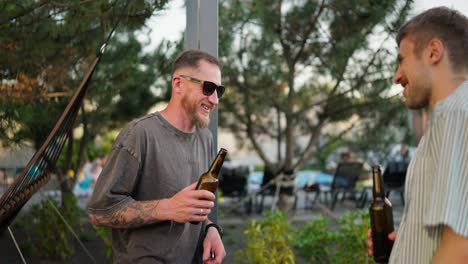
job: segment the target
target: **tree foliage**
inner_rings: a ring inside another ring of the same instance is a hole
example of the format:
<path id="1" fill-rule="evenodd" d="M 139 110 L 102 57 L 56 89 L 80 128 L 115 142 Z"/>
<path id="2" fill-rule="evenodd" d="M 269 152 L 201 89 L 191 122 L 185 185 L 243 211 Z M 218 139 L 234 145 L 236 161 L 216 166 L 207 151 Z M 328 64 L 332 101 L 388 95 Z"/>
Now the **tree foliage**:
<path id="1" fill-rule="evenodd" d="M 394 45 L 389 47 L 388 43 L 397 28 L 402 24 L 412 4 L 411 0 L 360 1 L 337 0 L 310 0 L 296 1 L 260 0 L 254 1 L 224 0 L 220 9 L 220 52 L 224 65 L 223 74 L 228 88 L 220 106 L 220 125 L 231 129 L 238 138 L 248 138 L 248 145 L 255 150 L 267 166 L 280 165 L 275 168 L 299 169 L 328 145 L 347 136 L 380 133 L 381 129 L 393 122 L 399 122 L 404 116 L 404 106 L 390 90 L 394 66 Z M 277 147 L 276 156 L 267 153 L 263 143 L 273 141 Z"/>
<path id="2" fill-rule="evenodd" d="M 0 0 L 0 140 L 4 145 L 21 144 L 26 140 L 32 142 L 36 149 L 41 145 L 62 113 L 111 29 L 116 22 L 127 1 L 114 1 L 106 0 L 84 1 L 46 0 L 8 1 Z M 180 44 L 163 41 L 153 54 L 142 53 L 143 44 L 136 40 L 135 31 L 143 27 L 147 19 L 165 6 L 168 0 L 128 0 L 128 6 L 119 27 L 110 42 L 94 75 L 86 98 L 75 123 L 76 128 L 80 127 L 83 135 L 77 135 L 75 130 L 68 134 L 68 142 L 55 172 L 64 191 L 70 191 L 77 178 L 66 178 L 69 169 L 78 170 L 85 158 L 86 149 L 97 135 L 110 129 L 119 127 L 124 123 L 137 116 L 145 113 L 157 102 L 167 99 L 170 82 L 167 78 L 175 51 L 180 49 Z"/>

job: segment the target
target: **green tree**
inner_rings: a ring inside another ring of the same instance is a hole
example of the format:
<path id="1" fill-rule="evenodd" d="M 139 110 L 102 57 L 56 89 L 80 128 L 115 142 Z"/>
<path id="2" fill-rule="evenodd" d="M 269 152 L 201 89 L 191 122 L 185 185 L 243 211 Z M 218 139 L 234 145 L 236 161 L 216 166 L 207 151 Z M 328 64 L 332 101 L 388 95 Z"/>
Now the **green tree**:
<path id="1" fill-rule="evenodd" d="M 267 166 L 274 168 L 278 173 L 280 168 L 298 170 L 312 158 L 320 156 L 321 150 L 340 140 L 370 134 L 378 138 L 387 131 L 381 129 L 394 124 L 399 126 L 404 108 L 400 100 L 390 89 L 394 66 L 394 46 L 387 45 L 395 30 L 403 22 L 411 7 L 412 0 L 359 1 L 337 0 L 314 0 L 294 1 L 262 0 L 254 1 L 224 0 L 220 8 L 220 52 L 224 66 L 223 73 L 227 90 L 220 108 L 220 125 L 229 128 L 240 139 L 248 138 L 248 146 L 254 149 Z M 268 156 L 262 144 L 273 141 L 277 145 L 276 157 Z"/>
<path id="2" fill-rule="evenodd" d="M 19 144 L 30 141 L 36 149 L 42 144 L 61 114 L 88 69 L 100 46 L 115 23 L 126 2 L 105 0 L 93 1 L 36 1 L 32 0 L 15 2 L 1 0 L 0 5 L 0 94 L 0 140 L 4 145 Z M 142 53 L 142 44 L 137 42 L 134 31 L 143 27 L 146 20 L 158 10 L 163 8 L 168 0 L 155 0 L 151 1 L 137 0 L 130 1 L 122 22 L 108 46 L 101 62 L 93 78 L 86 98 L 75 123 L 75 127 L 81 127 L 83 136 L 77 136 L 74 129 L 67 136 L 68 142 L 55 172 L 64 192 L 70 192 L 77 178 L 67 178 L 68 170 L 78 171 L 85 158 L 86 149 L 97 135 L 110 129 L 117 128 L 129 120 L 146 112 L 157 101 L 166 100 L 170 81 L 166 77 L 170 71 L 169 62 L 181 45 L 165 41 L 161 43 L 153 55 Z M 161 86 L 157 91 L 156 84 Z"/>

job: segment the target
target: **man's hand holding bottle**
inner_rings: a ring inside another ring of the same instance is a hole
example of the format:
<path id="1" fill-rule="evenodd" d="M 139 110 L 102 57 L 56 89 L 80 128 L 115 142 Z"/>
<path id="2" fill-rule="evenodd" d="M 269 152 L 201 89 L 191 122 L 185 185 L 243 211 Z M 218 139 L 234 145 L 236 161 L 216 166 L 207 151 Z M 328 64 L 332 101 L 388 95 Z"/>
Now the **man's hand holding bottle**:
<path id="1" fill-rule="evenodd" d="M 371 256 L 373 256 L 373 246 L 372 237 L 372 233 L 371 229 L 369 229 L 367 235 L 367 246 L 368 254 Z M 395 241 L 397 233 L 397 231 L 396 230 L 389 234 L 388 233 L 388 238 L 393 241 Z"/>

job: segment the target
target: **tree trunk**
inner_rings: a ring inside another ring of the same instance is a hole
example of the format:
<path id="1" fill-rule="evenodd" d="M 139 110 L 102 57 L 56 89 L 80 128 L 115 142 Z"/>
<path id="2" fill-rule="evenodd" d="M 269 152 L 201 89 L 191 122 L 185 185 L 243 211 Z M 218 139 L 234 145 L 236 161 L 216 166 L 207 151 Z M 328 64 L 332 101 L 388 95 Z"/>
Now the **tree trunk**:
<path id="1" fill-rule="evenodd" d="M 279 210 L 289 215 L 293 213 L 295 208 L 294 207 L 294 195 L 292 195 L 285 193 L 280 193 L 278 202 L 278 206 Z"/>

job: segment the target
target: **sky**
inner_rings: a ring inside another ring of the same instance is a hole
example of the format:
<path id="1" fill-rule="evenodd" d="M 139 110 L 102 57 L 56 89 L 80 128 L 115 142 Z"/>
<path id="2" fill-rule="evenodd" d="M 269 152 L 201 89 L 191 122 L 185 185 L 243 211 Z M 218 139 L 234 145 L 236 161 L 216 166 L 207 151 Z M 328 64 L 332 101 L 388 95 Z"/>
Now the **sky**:
<path id="1" fill-rule="evenodd" d="M 149 51 L 153 50 L 162 39 L 165 39 L 173 41 L 180 39 L 185 29 L 186 25 L 186 11 L 184 5 L 184 0 L 172 0 L 169 4 L 167 9 L 162 11 L 158 11 L 158 13 L 152 16 L 147 23 L 150 29 L 148 30 L 142 30 L 142 34 L 138 34 L 138 39 L 144 43 L 147 43 L 143 51 Z"/>
<path id="2" fill-rule="evenodd" d="M 418 13 L 427 9 L 434 7 L 441 6 L 445 6 L 456 9 L 462 13 L 466 16 L 468 16 L 468 1 L 464 0 L 416 0 L 414 6 L 414 10 Z"/>
<path id="3" fill-rule="evenodd" d="M 141 35 L 139 33 L 139 40 L 147 43 L 145 47 L 145 51 L 152 51 L 162 39 L 177 40 L 181 37 L 185 29 L 185 25 L 186 11 L 184 5 L 184 0 L 172 0 L 169 4 L 167 9 L 159 12 L 151 18 L 148 24 L 151 29 L 143 30 Z M 416 0 L 414 2 L 412 16 L 430 8 L 440 6 L 445 6 L 456 9 L 463 13 L 464 15 L 468 16 L 468 0 Z"/>

